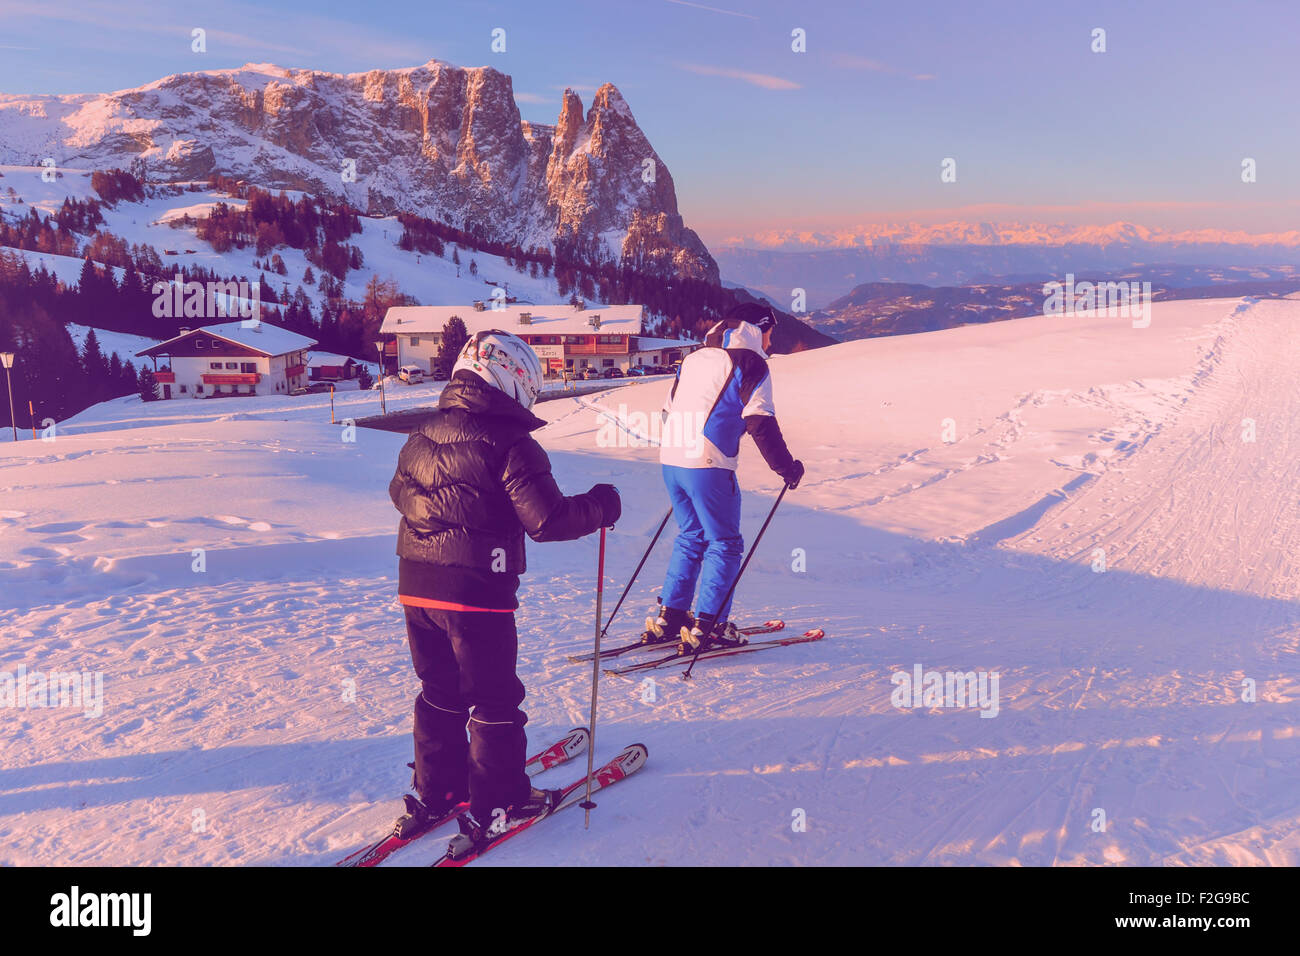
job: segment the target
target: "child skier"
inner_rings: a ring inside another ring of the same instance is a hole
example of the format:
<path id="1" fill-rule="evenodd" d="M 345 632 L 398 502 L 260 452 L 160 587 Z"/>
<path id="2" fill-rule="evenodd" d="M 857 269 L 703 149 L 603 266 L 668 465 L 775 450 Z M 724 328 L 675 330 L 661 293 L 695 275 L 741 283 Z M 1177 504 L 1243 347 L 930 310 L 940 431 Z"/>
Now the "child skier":
<path id="1" fill-rule="evenodd" d="M 476 334 L 462 349 L 434 416 L 411 433 L 400 454 L 389 494 L 402 517 L 399 528 L 399 600 L 404 606 L 410 652 L 422 689 L 414 706 L 414 796 L 406 796 L 407 812 L 398 822 L 398 832 L 414 834 L 464 800 L 470 801 L 468 823 L 475 838 L 499 808 L 512 820 L 545 812 L 555 792 L 533 789 L 526 773 L 526 715 L 519 709 L 526 692 L 516 673 L 517 638 L 514 615 L 519 577 L 525 570 L 524 532 L 536 542 L 573 540 L 613 524 L 621 515 L 620 497 L 613 485 L 597 484 L 585 494 L 565 497 L 556 485 L 545 450 L 528 433 L 546 424 L 529 411 L 542 387 L 541 363 L 526 342 L 508 332 L 492 330 Z"/>
<path id="2" fill-rule="evenodd" d="M 661 468 L 679 530 L 666 576 L 658 617 L 647 621 L 646 644 L 682 640 L 686 650 L 714 644 L 739 644 L 745 641 L 728 622 L 731 600 L 723 602 L 739 568 L 744 544 L 740 531 L 740 495 L 735 475 L 741 436 L 749 432 L 768 466 L 793 490 L 804 475 L 804 465 L 790 454 L 775 416 L 767 355 L 776 321 L 771 309 L 755 302 L 735 306 L 706 336 L 705 347 L 685 357 L 664 408 L 664 420 L 677 419 L 679 439 L 661 444 Z M 698 582 L 701 586 L 694 621 L 690 610 Z"/>

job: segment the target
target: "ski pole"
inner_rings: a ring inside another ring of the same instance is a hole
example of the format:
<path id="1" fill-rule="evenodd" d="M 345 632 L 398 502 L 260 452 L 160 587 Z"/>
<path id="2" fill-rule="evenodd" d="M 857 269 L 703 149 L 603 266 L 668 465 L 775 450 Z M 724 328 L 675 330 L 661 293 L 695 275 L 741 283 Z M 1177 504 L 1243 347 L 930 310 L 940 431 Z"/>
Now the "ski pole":
<path id="1" fill-rule="evenodd" d="M 708 633 L 703 635 L 689 666 L 682 675 L 683 679 L 690 679 L 692 670 L 708 640 L 718 626 L 722 609 L 726 607 L 747 567 L 789 486 L 787 483 L 778 495 L 768 515 L 749 550 L 736 576 L 714 615 L 713 621 Z"/>
<path id="2" fill-rule="evenodd" d="M 585 811 L 584 828 L 589 830 L 590 812 L 596 805 L 591 801 L 592 775 L 596 738 L 596 716 L 600 668 L 600 644 L 602 632 L 600 626 L 602 613 L 603 579 L 606 538 L 606 528 L 601 527 L 600 534 L 596 596 L 595 635 L 595 652 L 593 660 L 593 670 L 588 750 L 588 764 L 586 782 L 586 798 L 581 805 Z"/>
<path id="3" fill-rule="evenodd" d="M 643 567 L 673 512 L 671 506 L 660 524 L 643 556 L 637 566 L 609 617 L 600 633 L 603 635 L 607 633 L 609 627 L 636 579 Z"/>

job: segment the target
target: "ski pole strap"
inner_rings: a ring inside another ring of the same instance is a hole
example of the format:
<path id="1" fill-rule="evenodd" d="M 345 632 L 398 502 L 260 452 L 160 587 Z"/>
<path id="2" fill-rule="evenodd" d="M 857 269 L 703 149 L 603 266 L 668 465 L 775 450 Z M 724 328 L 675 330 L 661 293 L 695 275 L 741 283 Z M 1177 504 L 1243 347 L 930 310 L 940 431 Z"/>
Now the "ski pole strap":
<path id="1" fill-rule="evenodd" d="M 647 548 L 600 633 L 605 634 L 642 569 L 673 512 L 671 506 L 660 524 Z"/>
<path id="2" fill-rule="evenodd" d="M 784 484 L 747 554 L 736 576 L 714 614 L 713 620 L 707 633 L 702 635 L 700 642 L 687 669 L 683 674 L 684 679 L 689 679 L 693 668 L 706 644 L 720 624 L 719 618 L 723 609 L 726 608 L 736 588 L 784 496 L 789 488 L 789 484 Z"/>

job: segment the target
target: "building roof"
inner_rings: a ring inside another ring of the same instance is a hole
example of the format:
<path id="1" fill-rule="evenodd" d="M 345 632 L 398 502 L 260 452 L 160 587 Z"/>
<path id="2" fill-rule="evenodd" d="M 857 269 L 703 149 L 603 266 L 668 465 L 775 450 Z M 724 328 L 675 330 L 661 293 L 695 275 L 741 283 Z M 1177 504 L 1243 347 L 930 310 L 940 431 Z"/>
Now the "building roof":
<path id="1" fill-rule="evenodd" d="M 483 311 L 476 311 L 472 305 L 450 306 L 410 306 L 392 307 L 387 312 L 380 330 L 383 334 L 426 334 L 441 333 L 447 321 L 453 316 L 460 317 L 471 335 L 481 331 L 497 329 L 518 334 L 588 334 L 637 335 L 641 332 L 644 307 L 640 305 L 589 305 L 580 311 L 568 303 L 556 304 L 516 304 L 497 309 L 490 305 Z M 522 326 L 519 322 L 520 313 L 531 314 L 531 323 Z M 601 321 L 599 329 L 593 329 L 588 320 L 598 315 Z"/>
<path id="2" fill-rule="evenodd" d="M 637 351 L 648 351 L 679 348 L 698 347 L 701 343 L 692 340 L 660 338 L 637 336 L 635 345 Z"/>
<path id="3" fill-rule="evenodd" d="M 192 329 L 149 348 L 136 353 L 137 357 L 169 354 L 169 345 L 199 333 L 205 333 L 245 347 L 270 357 L 274 357 L 310 348 L 318 344 L 316 340 L 263 321 L 244 327 L 242 320 Z"/>
<path id="4" fill-rule="evenodd" d="M 315 351 L 309 357 L 307 363 L 309 367 L 343 367 L 349 364 L 361 364 L 355 358 L 337 353 Z"/>

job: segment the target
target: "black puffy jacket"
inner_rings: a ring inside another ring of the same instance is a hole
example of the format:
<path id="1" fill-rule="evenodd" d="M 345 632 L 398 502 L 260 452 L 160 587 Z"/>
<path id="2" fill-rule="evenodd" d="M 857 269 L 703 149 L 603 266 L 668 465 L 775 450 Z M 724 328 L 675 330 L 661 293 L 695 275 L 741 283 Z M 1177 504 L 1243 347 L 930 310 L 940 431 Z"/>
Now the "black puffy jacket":
<path id="1" fill-rule="evenodd" d="M 400 594 L 489 608 L 514 608 L 519 575 L 526 570 L 524 532 L 538 542 L 578 539 L 605 524 L 601 506 L 591 494 L 564 497 L 552 476 L 549 458 L 530 432 L 546 424 L 511 398 L 468 372 L 459 372 L 441 393 L 437 413 L 408 436 L 389 487 L 390 497 L 402 515 L 397 546 Z"/>

